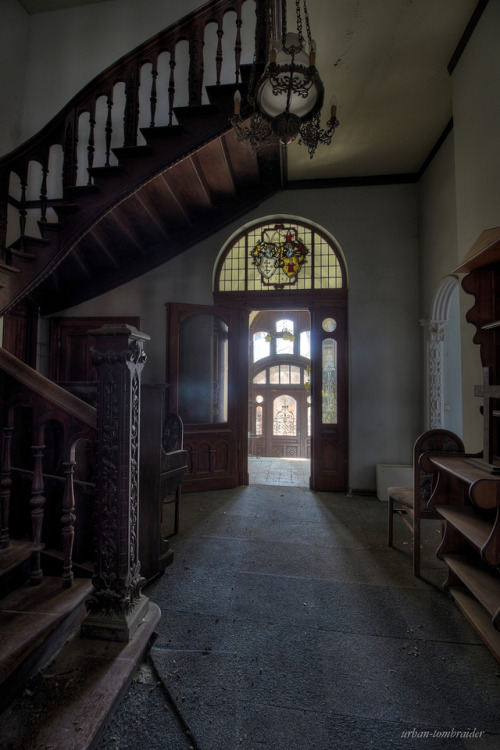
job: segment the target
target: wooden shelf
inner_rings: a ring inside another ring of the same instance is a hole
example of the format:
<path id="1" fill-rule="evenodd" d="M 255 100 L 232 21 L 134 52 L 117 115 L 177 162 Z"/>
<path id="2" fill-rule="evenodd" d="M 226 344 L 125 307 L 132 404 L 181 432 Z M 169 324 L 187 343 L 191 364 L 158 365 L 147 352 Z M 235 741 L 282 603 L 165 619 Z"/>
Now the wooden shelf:
<path id="1" fill-rule="evenodd" d="M 473 507 L 467 506 L 460 507 L 440 505 L 436 507 L 436 511 L 455 528 L 479 551 L 483 548 L 491 533 L 491 523 L 480 517 Z"/>
<path id="2" fill-rule="evenodd" d="M 434 474 L 437 481 L 428 504 L 444 521 L 443 537 L 437 554 L 448 565 L 449 575 L 446 585 L 457 605 L 496 658 L 500 661 L 500 570 L 495 569 L 500 563 L 500 422 L 500 305 L 498 293 L 500 286 L 500 227 L 484 230 L 455 272 L 468 272 L 462 281 L 463 290 L 474 297 L 474 303 L 467 313 L 467 319 L 476 329 L 474 340 L 480 347 L 483 382 L 474 387 L 474 397 L 483 400 L 475 402 L 483 415 L 483 446 L 479 455 L 431 453 L 423 454 L 420 464 L 424 470 Z"/>
<path id="3" fill-rule="evenodd" d="M 500 661 L 500 632 L 492 625 L 491 620 L 487 613 L 480 603 L 466 591 L 458 587 L 451 587 L 450 592 L 455 602 L 461 611 L 496 658 Z"/>
<path id="4" fill-rule="evenodd" d="M 499 467 L 484 463 L 480 458 L 455 454 L 428 454 L 428 462 L 437 469 L 457 479 L 467 487 L 469 499 L 476 505 L 484 509 L 500 508 L 500 482 Z"/>
<path id="5" fill-rule="evenodd" d="M 494 575 L 478 562 L 465 555 L 451 554 L 446 554 L 443 558 L 449 567 L 491 616 L 493 625 L 497 625 L 500 620 L 500 578 Z"/>

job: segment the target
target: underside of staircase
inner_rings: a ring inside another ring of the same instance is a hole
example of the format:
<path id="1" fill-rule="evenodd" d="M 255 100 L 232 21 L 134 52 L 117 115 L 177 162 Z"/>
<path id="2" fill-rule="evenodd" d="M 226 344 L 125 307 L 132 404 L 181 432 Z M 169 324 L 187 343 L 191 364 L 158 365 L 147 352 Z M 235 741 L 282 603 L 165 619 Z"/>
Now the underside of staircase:
<path id="1" fill-rule="evenodd" d="M 12 267 L 4 276 L 0 297 L 4 310 L 29 294 L 44 316 L 90 299 L 153 269 L 175 257 L 254 208 L 281 188 L 280 147 L 274 143 L 254 154 L 247 142 L 239 142 L 229 121 L 235 86 L 212 87 L 209 91 L 210 104 L 176 110 L 178 126 L 141 129 L 146 145 L 114 149 L 118 165 L 91 169 L 92 185 L 68 188 L 65 199 L 54 206 L 59 222 L 40 224 L 41 239 L 24 236 L 22 249 L 12 252 Z"/>
<path id="2" fill-rule="evenodd" d="M 24 300 L 33 304 L 43 316 L 91 299 L 164 264 L 259 205 L 282 187 L 282 150 L 276 139 L 255 152 L 246 141 L 239 140 L 231 124 L 235 92 L 240 91 L 242 120 L 252 115 L 246 96 L 262 60 L 267 59 L 269 4 L 251 0 L 210 0 L 205 5 L 137 47 L 90 81 L 37 135 L 0 160 L 0 316 Z M 188 80 L 176 72 L 181 43 L 188 42 Z M 222 79 L 225 60 L 235 72 L 232 83 Z M 256 42 L 255 28 L 262 32 L 262 42 Z M 244 58 L 254 60 L 254 66 L 241 63 Z M 212 68 L 209 80 L 206 67 Z"/>

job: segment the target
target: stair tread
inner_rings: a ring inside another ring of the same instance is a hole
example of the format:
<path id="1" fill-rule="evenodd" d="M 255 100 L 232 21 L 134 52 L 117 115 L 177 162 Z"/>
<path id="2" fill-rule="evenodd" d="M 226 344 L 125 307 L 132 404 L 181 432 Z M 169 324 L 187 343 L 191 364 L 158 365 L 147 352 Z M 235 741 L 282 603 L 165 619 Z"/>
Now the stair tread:
<path id="1" fill-rule="evenodd" d="M 123 643 L 85 639 L 76 635 L 69 639 L 51 664 L 44 669 L 39 676 L 30 681 L 27 691 L 16 699 L 1 715 L 2 738 L 12 750 L 43 750 L 48 747 L 57 748 L 84 748 L 91 747 L 128 688 L 138 665 L 144 657 L 154 636 L 154 630 L 160 618 L 160 611 L 157 605 L 150 603 L 148 613 L 129 643 Z"/>
<path id="2" fill-rule="evenodd" d="M 33 542 L 30 540 L 10 540 L 8 547 L 4 548 L 0 550 L 0 576 L 4 575 L 13 570 L 24 561 L 29 559 L 33 551 Z"/>
<path id="3" fill-rule="evenodd" d="M 0 601 L 0 635 L 3 646 L 0 656 L 0 684 L 13 672 L 17 665 L 44 642 L 50 633 L 54 632 L 61 621 L 77 607 L 82 604 L 84 599 L 92 591 L 92 583 L 87 579 L 77 579 L 69 589 L 63 589 L 60 578 L 45 577 L 39 586 L 31 586 L 29 582 L 18 588 Z"/>
<path id="4" fill-rule="evenodd" d="M 181 134 L 183 130 L 182 126 L 178 125 L 162 125 L 164 126 L 144 127 L 140 128 L 141 134 L 148 140 L 156 138 L 161 138 L 168 137 Z"/>

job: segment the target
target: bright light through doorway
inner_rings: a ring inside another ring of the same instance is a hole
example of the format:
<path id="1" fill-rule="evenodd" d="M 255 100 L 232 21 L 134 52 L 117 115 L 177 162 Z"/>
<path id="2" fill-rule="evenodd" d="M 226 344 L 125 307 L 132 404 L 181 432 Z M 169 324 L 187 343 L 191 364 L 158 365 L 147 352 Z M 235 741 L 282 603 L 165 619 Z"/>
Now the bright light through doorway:
<path id="1" fill-rule="evenodd" d="M 293 459 L 285 458 L 259 457 L 249 456 L 248 462 L 249 472 L 249 484 L 275 485 L 284 486 L 309 487 L 310 465 L 310 460 L 306 458 Z"/>

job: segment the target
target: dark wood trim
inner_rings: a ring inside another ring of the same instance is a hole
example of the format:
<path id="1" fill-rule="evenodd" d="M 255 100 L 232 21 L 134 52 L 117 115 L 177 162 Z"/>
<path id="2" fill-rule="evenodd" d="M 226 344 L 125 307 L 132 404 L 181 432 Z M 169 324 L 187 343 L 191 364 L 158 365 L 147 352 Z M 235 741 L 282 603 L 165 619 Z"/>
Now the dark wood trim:
<path id="1" fill-rule="evenodd" d="M 418 182 L 419 176 L 419 172 L 415 173 L 409 173 L 367 176 L 330 178 L 322 178 L 307 180 L 299 180 L 287 181 L 284 186 L 284 189 L 292 190 L 313 189 L 320 189 L 371 186 L 412 183 Z"/>
<path id="2" fill-rule="evenodd" d="M 97 373 L 91 362 L 91 348 L 95 343 L 95 337 L 88 332 L 106 325 L 119 325 L 128 324 L 139 330 L 140 326 L 140 318 L 136 316 L 116 316 L 106 317 L 59 317 L 51 318 L 49 361 L 49 378 L 55 382 L 86 381 L 97 380 Z M 71 362 L 73 356 L 80 364 L 76 378 Z"/>
<path id="3" fill-rule="evenodd" d="M 441 148 L 445 141 L 448 136 L 453 129 L 453 119 L 451 117 L 440 136 L 431 150 L 428 155 L 421 167 L 418 173 L 418 179 L 420 180 L 427 168 L 432 162 L 434 158 L 437 154 Z"/>
<path id="4" fill-rule="evenodd" d="M 465 50 L 470 39 L 485 9 L 488 4 L 489 0 L 479 0 L 477 5 L 451 58 L 447 68 L 449 74 L 452 75 L 462 55 Z"/>

